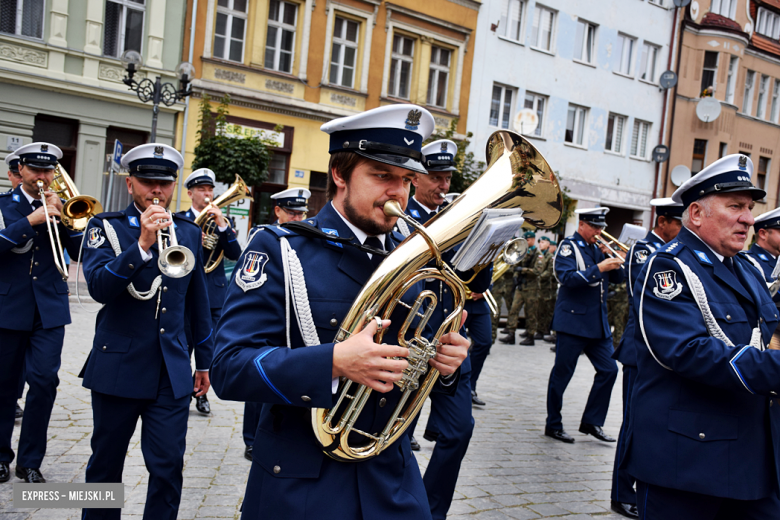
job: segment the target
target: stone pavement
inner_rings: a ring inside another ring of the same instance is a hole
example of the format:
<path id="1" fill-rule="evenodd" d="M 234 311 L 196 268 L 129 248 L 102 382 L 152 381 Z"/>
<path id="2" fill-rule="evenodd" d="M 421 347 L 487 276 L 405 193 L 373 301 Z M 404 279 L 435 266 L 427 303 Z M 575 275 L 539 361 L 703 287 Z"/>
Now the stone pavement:
<path id="1" fill-rule="evenodd" d="M 565 397 L 564 426 L 578 441 L 571 446 L 543 437 L 547 380 L 554 356 L 546 342 L 537 341 L 537 347 L 508 346 L 497 343 L 488 358 L 479 383 L 480 397 L 488 402 L 484 409 L 474 409 L 476 426 L 460 475 L 449 518 L 487 520 L 563 517 L 571 520 L 624 518 L 609 512 L 609 494 L 615 445 L 603 443 L 576 431 L 595 371 L 583 356 Z M 184 487 L 179 519 L 210 518 L 238 518 L 250 464 L 243 457 L 242 421 L 244 404 L 219 400 L 211 391 L 209 395 L 212 405 L 212 416 L 202 417 L 191 408 L 184 472 Z M 49 429 L 48 451 L 41 471 L 49 482 L 84 482 L 86 465 L 91 452 L 89 444 L 92 424 L 90 396 L 77 376 L 91 347 L 97 304 L 91 303 L 82 308 L 72 300 L 73 324 L 67 327 L 58 395 Z M 144 508 L 147 478 L 140 447 L 139 427 L 131 442 L 124 472 L 125 498 L 124 518 L 140 519 Z M 22 510 L 12 508 L 12 482 L 0 484 L 0 520 L 75 520 L 80 518 L 80 511 L 61 509 Z M 615 387 L 605 430 L 616 437 L 621 421 L 620 376 Z M 434 444 L 422 439 L 428 408 L 426 404 L 416 435 L 423 446 L 417 457 L 423 472 Z M 17 420 L 13 444 L 17 444 L 20 424 Z"/>

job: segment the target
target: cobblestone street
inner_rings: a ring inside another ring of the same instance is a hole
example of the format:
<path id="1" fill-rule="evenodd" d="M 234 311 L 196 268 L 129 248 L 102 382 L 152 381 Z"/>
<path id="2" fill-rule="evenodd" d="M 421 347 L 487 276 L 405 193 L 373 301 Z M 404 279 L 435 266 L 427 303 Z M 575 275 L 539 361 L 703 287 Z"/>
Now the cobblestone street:
<path id="1" fill-rule="evenodd" d="M 572 520 L 622 518 L 609 512 L 609 494 L 615 444 L 606 444 L 576 432 L 594 372 L 590 364 L 583 356 L 565 397 L 564 426 L 576 439 L 576 444 L 568 445 L 543 437 L 547 380 L 554 357 L 547 343 L 538 340 L 535 348 L 495 344 L 479 382 L 480 396 L 488 403 L 484 409 L 474 409 L 476 427 L 460 475 L 449 518 L 486 520 L 564 517 Z M 179 518 L 183 520 L 198 518 L 238 518 L 250 464 L 243 456 L 242 421 L 244 404 L 219 400 L 210 390 L 212 413 L 208 418 L 201 416 L 191 407 L 184 475 L 184 488 Z M 41 470 L 49 482 L 83 482 L 90 449 L 92 418 L 90 395 L 77 376 L 91 346 L 97 304 L 87 304 L 84 309 L 72 300 L 73 325 L 67 326 L 58 394 L 49 428 L 48 452 Z M 140 447 L 140 430 L 139 426 L 132 440 L 124 471 L 125 503 L 123 518 L 141 518 L 145 499 L 147 478 Z M 80 511 L 61 509 L 21 510 L 12 508 L 12 482 L 20 482 L 14 478 L 10 483 L 0 484 L 0 520 L 45 519 L 80 519 Z M 621 420 L 620 376 L 615 387 L 605 430 L 609 434 L 617 437 Z M 427 404 L 415 436 L 423 446 L 417 457 L 423 472 L 434 444 L 422 439 L 427 413 Z M 21 421 L 17 420 L 12 443 L 16 448 Z"/>

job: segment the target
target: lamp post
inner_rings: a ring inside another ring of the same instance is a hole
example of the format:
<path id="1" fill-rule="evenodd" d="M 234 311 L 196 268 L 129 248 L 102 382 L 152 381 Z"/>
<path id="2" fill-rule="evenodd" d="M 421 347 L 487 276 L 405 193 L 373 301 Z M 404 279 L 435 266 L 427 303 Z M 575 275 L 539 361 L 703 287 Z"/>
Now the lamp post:
<path id="1" fill-rule="evenodd" d="M 182 86 L 178 90 L 172 83 L 162 83 L 160 75 L 156 77 L 155 81 L 145 78 L 139 82 L 133 79 L 134 74 L 142 67 L 143 61 L 141 54 L 133 50 L 127 50 L 122 55 L 121 60 L 128 75 L 122 80 L 131 90 L 136 92 L 140 100 L 145 103 L 151 101 L 153 102 L 153 114 L 151 132 L 151 142 L 156 142 L 156 135 L 159 106 L 161 102 L 167 106 L 172 106 L 178 101 L 192 94 L 190 83 L 194 70 L 193 64 L 186 62 L 179 63 L 176 72 Z"/>

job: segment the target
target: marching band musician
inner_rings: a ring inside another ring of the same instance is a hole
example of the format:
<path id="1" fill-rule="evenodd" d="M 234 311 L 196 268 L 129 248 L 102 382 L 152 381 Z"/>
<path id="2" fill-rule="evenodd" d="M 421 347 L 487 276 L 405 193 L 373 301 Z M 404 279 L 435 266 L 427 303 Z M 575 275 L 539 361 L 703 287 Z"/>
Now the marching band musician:
<path id="1" fill-rule="evenodd" d="M 203 254 L 205 260 L 213 253 L 213 257 L 217 258 L 220 252 L 224 252 L 224 257 L 233 260 L 237 260 L 241 252 L 241 248 L 234 231 L 222 213 L 221 209 L 208 205 L 207 201 L 214 201 L 215 173 L 207 168 L 201 168 L 191 173 L 185 180 L 185 185 L 192 203 L 191 208 L 176 215 L 194 221 L 204 210 L 214 217 L 217 226 L 218 242 L 213 250 L 203 247 Z M 212 328 L 216 331 L 216 326 L 222 312 L 226 290 L 227 280 L 223 260 L 211 271 L 205 274 L 210 303 Z M 210 406 L 206 393 L 195 398 L 197 411 L 204 415 L 210 414 Z M 188 344 L 190 356 L 192 355 L 193 344 L 192 339 L 188 337 Z M 196 374 L 192 374 L 194 382 Z"/>
<path id="2" fill-rule="evenodd" d="M 90 221 L 83 253 L 83 268 L 90 295 L 104 306 L 98 314 L 92 351 L 83 369 L 83 385 L 91 390 L 94 429 L 91 442 L 92 452 L 86 471 L 86 483 L 121 482 L 125 457 L 139 417 L 142 421 L 141 446 L 149 477 L 144 519 L 176 519 L 181 498 L 183 457 L 185 451 L 189 402 L 193 390 L 186 327 L 190 324 L 197 368 L 195 387 L 198 396 L 205 394 L 209 387 L 208 369 L 213 353 L 212 323 L 202 256 L 201 229 L 188 219 L 170 214 L 166 209 L 170 203 L 178 171 L 183 165 L 182 155 L 170 146 L 153 143 L 137 146 L 122 157 L 122 166 L 129 169 L 127 186 L 133 200 L 124 211 L 100 214 Z M 160 271 L 158 235 L 162 229 L 195 255 L 191 271 L 183 276 L 171 277 Z M 121 509 L 83 509 L 83 519 L 120 518 Z"/>
<path id="3" fill-rule="evenodd" d="M 765 349 L 778 322 L 778 312 L 767 291 L 763 277 L 739 251 L 743 248 L 750 227 L 754 222 L 751 212 L 755 201 L 764 198 L 765 192 L 752 185 L 753 164 L 746 155 L 736 154 L 721 158 L 685 182 L 671 197 L 685 207 L 682 219 L 683 228 L 675 239 L 658 250 L 644 265 L 634 290 L 635 340 L 637 347 L 638 375 L 634 390 L 625 468 L 637 481 L 639 518 L 696 519 L 706 520 L 720 518 L 760 519 L 777 518 L 780 508 L 778 474 L 780 467 L 780 404 L 776 398 L 780 387 L 780 352 Z"/>
<path id="4" fill-rule="evenodd" d="M 472 342 L 470 353 L 461 365 L 459 378 L 451 383 L 456 388 L 430 393 L 431 409 L 424 435 L 425 440 L 436 442 L 423 478 L 433 520 L 444 520 L 450 507 L 462 461 L 468 448 L 474 425 L 471 407 L 471 397 L 472 357 L 489 350 L 491 343 L 489 323 L 490 311 L 481 293 L 490 287 L 492 269 L 483 269 L 469 285 L 472 292 L 472 299 L 466 301 L 465 309 L 469 314 L 464 326 L 469 332 Z M 415 195 L 410 198 L 405 212 L 423 225 L 449 205 L 444 195 L 448 192 L 452 178 L 452 172 L 456 170 L 454 159 L 457 152 L 457 146 L 452 140 L 436 140 L 421 149 L 427 174 L 416 174 L 412 182 L 415 188 Z M 436 331 L 451 311 L 454 303 L 451 292 L 445 284 L 437 279 L 424 284 L 439 297 L 439 305 L 428 324 Z M 455 248 L 443 254 L 444 261 L 450 262 L 456 253 Z M 470 279 L 473 275 L 473 271 L 458 274 L 461 279 Z M 404 228 L 403 235 L 409 235 L 406 225 L 399 222 L 398 226 Z"/>
<path id="5" fill-rule="evenodd" d="M 46 482 L 39 468 L 46 452 L 48 426 L 59 383 L 58 372 L 60 368 L 65 326 L 71 322 L 68 298 L 68 286 L 55 265 L 55 255 L 46 222 L 46 210 L 52 219 L 59 216 L 64 203 L 56 194 L 48 189 L 53 180 L 57 163 L 62 157 L 62 151 L 53 144 L 36 142 L 18 148 L 20 182 L 14 190 L 0 195 L 0 300 L 3 309 L 0 319 L 0 483 L 10 479 L 9 465 L 15 456 L 11 444 L 20 379 L 24 365 L 29 388 L 22 422 L 15 475 L 28 483 Z M 63 246 L 73 254 L 78 253 L 82 233 L 71 231 L 58 220 L 51 229 L 57 228 Z M 39 181 L 43 183 L 45 201 L 41 200 Z"/>
<path id="6" fill-rule="evenodd" d="M 630 424 L 632 393 L 637 376 L 637 357 L 634 331 L 635 323 L 631 309 L 633 292 L 641 270 L 651 255 L 664 245 L 676 237 L 682 226 L 681 220 L 684 207 L 670 198 L 662 198 L 649 201 L 656 211 L 656 221 L 655 226 L 644 239 L 636 242 L 628 252 L 626 280 L 628 297 L 628 319 L 620 342 L 612 357 L 623 365 L 623 421 L 619 435 L 613 471 L 613 481 L 611 495 L 611 507 L 613 511 L 630 518 L 638 518 L 636 493 L 634 488 L 635 480 L 625 469 L 620 467 L 626 452 L 628 433 Z"/>
<path id="7" fill-rule="evenodd" d="M 382 250 L 392 251 L 403 237 L 391 232 L 397 219 L 383 214 L 384 202 L 394 199 L 405 209 L 414 172 L 425 174 L 420 146 L 434 128 L 433 116 L 425 109 L 410 104 L 386 106 L 326 123 L 321 129 L 330 135 L 329 201 L 316 217 L 306 220 L 306 235 L 285 227 L 267 226 L 257 233 L 242 255 L 234 281 L 229 285 L 224 313 L 217 330 L 217 351 L 211 369 L 216 393 L 225 399 L 264 402 L 243 507 L 242 519 L 271 518 L 429 519 L 431 514 L 417 463 L 410 449 L 409 436 L 404 435 L 374 458 L 358 462 L 339 462 L 327 456 L 312 432 L 311 408 L 329 408 L 335 405 L 337 382 L 341 376 L 373 389 L 354 428 L 368 432 L 382 431 L 397 404 L 401 393 L 394 385 L 407 365 L 408 350 L 395 345 L 373 343 L 378 324 L 373 320 L 361 331 L 339 343 L 331 343 L 359 291 L 382 259 Z M 444 376 L 452 376 L 467 355 L 468 341 L 455 332 L 442 336 L 436 357 L 428 362 Z M 390 321 L 381 322 L 388 329 L 384 340 L 394 342 L 406 313 L 398 306 Z"/>
<path id="8" fill-rule="evenodd" d="M 772 273 L 776 265 L 778 256 L 780 256 L 780 207 L 756 217 L 754 226 L 756 241 L 745 254 L 749 257 L 764 276 L 767 283 L 773 282 Z M 780 301 L 780 295 L 774 298 L 776 302 Z"/>
<path id="9" fill-rule="evenodd" d="M 536 262 L 538 253 L 535 246 L 536 232 L 527 229 L 523 235 L 528 244 L 528 250 L 526 256 L 513 268 L 514 278 L 514 292 L 506 323 L 506 328 L 500 331 L 506 335 L 498 338 L 500 343 L 515 345 L 515 333 L 519 319 L 519 312 L 524 308 L 526 330 L 520 334 L 523 339 L 519 344 L 526 346 L 535 346 L 536 322 L 536 310 L 538 306 L 538 300 L 539 292 L 536 273 L 533 268 Z M 497 328 L 498 318 L 495 318 L 495 325 Z"/>
<path id="10" fill-rule="evenodd" d="M 15 153 L 11 153 L 6 156 L 5 161 L 7 168 L 8 168 L 7 173 L 8 178 L 11 185 L 11 192 L 22 182 L 22 178 L 19 172 L 19 156 Z"/>
<path id="11" fill-rule="evenodd" d="M 601 429 L 607 414 L 611 393 L 617 374 L 616 362 L 610 357 L 613 352 L 611 333 L 607 320 L 606 304 L 608 283 L 621 283 L 623 279 L 622 258 L 606 258 L 604 252 L 596 246 L 597 238 L 605 226 L 608 207 L 575 210 L 579 217 L 578 231 L 563 240 L 554 260 L 556 277 L 561 285 L 555 307 L 552 329 L 557 332 L 556 357 L 550 376 L 547 399 L 547 420 L 544 435 L 572 444 L 575 440 L 563 430 L 561 413 L 564 392 L 574 372 L 580 353 L 584 352 L 597 371 L 582 418 L 579 431 L 606 442 L 616 442 Z"/>

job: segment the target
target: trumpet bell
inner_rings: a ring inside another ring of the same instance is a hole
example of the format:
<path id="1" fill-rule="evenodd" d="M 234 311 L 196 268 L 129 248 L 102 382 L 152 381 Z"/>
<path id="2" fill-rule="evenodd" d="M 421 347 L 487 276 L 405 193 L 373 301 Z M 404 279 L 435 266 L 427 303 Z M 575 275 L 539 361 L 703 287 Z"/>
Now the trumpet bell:
<path id="1" fill-rule="evenodd" d="M 163 251 L 160 251 L 160 255 L 158 261 L 158 266 L 162 274 L 172 278 L 181 278 L 189 275 L 195 266 L 195 257 L 191 250 L 183 246 L 176 245 L 168 247 Z"/>
<path id="2" fill-rule="evenodd" d="M 103 212 L 103 208 L 96 198 L 86 195 L 78 195 L 66 201 L 63 205 L 63 209 L 61 213 L 61 218 L 64 225 L 75 231 L 83 231 L 87 226 L 88 220 L 98 214 Z"/>
<path id="3" fill-rule="evenodd" d="M 506 244 L 502 253 L 502 258 L 505 263 L 509 265 L 516 265 L 525 257 L 528 251 L 528 246 L 527 241 L 523 238 L 517 238 L 510 241 Z"/>

